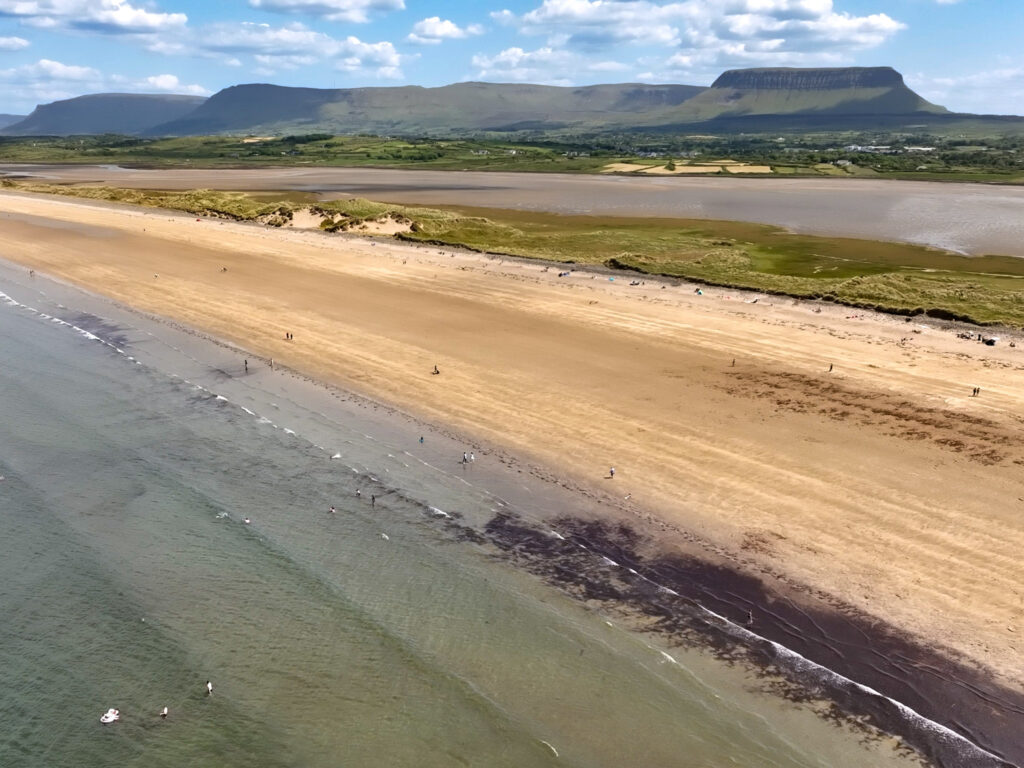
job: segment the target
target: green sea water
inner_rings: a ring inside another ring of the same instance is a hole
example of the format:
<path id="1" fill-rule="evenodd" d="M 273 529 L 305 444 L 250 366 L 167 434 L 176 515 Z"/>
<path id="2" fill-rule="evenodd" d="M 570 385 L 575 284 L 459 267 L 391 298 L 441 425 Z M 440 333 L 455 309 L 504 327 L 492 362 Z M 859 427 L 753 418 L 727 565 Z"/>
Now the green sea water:
<path id="1" fill-rule="evenodd" d="M 665 648 L 519 570 L 483 545 L 451 536 L 436 508 L 483 521 L 493 511 L 494 497 L 421 459 L 417 441 L 369 435 L 319 414 L 293 412 L 294 432 L 275 423 L 288 418 L 283 395 L 264 413 L 217 395 L 218 372 L 207 369 L 205 379 L 140 363 L 116 332 L 103 343 L 25 306 L 0 302 L 0 753 L 3 768 L 197 767 L 494 766 L 868 767 L 918 764 L 887 741 L 869 741 L 802 708 L 760 693 L 749 673 L 694 650 Z M 120 722 L 102 726 L 98 717 L 111 706 L 123 713 Z"/>

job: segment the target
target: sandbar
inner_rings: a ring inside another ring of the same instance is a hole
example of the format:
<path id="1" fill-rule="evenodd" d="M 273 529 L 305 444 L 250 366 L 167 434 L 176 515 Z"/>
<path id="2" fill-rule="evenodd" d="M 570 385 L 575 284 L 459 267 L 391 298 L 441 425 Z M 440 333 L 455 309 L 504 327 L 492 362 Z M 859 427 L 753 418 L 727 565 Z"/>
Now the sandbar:
<path id="1" fill-rule="evenodd" d="M 696 218 L 764 223 L 807 234 L 909 242 L 966 254 L 1024 256 L 1024 187 L 961 183 L 920 182 L 863 178 L 815 178 L 760 177 L 713 173 L 709 175 L 583 175 L 495 172 L 424 171 L 363 168 L 318 168 L 282 167 L 251 169 L 131 169 L 112 166 L 1 164 L 0 174 L 32 176 L 42 181 L 109 184 L 124 187 L 159 189 L 205 188 L 260 191 L 290 190 L 314 193 L 326 199 L 355 196 L 394 203 L 505 208 L 575 214 Z"/>

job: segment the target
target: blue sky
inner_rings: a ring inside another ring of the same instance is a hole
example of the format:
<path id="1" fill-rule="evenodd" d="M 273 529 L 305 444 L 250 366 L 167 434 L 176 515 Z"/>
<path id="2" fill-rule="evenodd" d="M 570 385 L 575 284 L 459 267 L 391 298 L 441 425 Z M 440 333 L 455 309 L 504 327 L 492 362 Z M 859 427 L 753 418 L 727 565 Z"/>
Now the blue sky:
<path id="1" fill-rule="evenodd" d="M 723 69 L 757 66 L 894 66 L 921 95 L 957 111 L 1024 114 L 1024 3 L 1019 0 L 493 0 L 99 0 L 0 0 L 0 112 L 27 114 L 36 104 L 93 92 L 169 92 L 207 95 L 234 83 L 261 82 L 318 87 L 348 87 L 409 84 L 432 86 L 467 80 L 577 84 L 608 82 L 674 82 L 707 86 Z"/>

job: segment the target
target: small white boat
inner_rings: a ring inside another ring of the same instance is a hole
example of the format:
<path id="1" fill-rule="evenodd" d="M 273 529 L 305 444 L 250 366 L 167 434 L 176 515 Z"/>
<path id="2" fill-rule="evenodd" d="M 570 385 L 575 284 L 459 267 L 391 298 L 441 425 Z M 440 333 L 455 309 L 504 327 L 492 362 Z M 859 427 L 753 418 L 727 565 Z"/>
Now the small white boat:
<path id="1" fill-rule="evenodd" d="M 101 716 L 100 721 L 101 723 L 108 724 L 119 720 L 119 711 L 111 707 L 106 713 Z"/>

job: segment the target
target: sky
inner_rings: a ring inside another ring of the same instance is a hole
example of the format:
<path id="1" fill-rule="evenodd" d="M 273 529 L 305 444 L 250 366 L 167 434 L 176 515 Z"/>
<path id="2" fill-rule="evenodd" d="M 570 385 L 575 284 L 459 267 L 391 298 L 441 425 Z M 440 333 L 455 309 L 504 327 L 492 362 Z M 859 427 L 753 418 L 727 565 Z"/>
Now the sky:
<path id="1" fill-rule="evenodd" d="M 1024 115 L 1024 0 L 0 0 L 0 113 L 27 114 L 38 104 L 99 91 L 209 95 L 232 84 L 259 82 L 324 88 L 405 85 L 437 86 L 467 80 L 575 85 L 615 82 L 679 83 L 708 86 L 725 69 L 765 66 L 891 66 L 902 72 L 908 85 L 927 99 L 956 111 Z"/>

